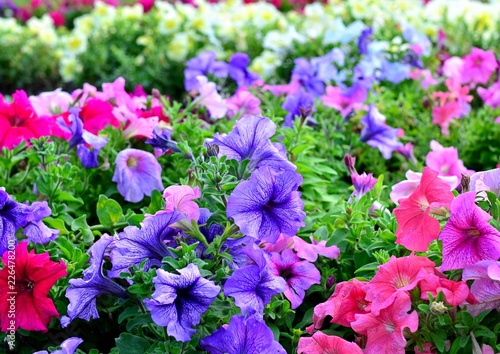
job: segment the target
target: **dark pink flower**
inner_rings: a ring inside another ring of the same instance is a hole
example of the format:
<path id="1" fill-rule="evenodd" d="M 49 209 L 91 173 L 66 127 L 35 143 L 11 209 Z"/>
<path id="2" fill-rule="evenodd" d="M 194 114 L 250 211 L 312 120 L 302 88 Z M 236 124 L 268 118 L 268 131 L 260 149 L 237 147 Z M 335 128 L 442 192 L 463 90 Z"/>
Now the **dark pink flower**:
<path id="1" fill-rule="evenodd" d="M 463 303 L 469 296 L 469 286 L 463 281 L 458 282 L 447 279 L 443 274 L 434 274 L 423 272 L 419 285 L 421 293 L 421 299 L 429 300 L 428 293 L 430 293 L 435 298 L 441 291 L 444 295 L 447 303 L 452 306 L 457 306 Z"/>

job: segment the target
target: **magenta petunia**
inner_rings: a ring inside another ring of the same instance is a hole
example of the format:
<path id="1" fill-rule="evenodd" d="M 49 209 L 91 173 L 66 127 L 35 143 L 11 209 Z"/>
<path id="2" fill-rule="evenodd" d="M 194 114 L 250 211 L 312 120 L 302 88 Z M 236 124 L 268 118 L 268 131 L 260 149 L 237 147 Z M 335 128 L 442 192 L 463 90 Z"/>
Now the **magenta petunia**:
<path id="1" fill-rule="evenodd" d="M 298 344 L 298 354 L 362 354 L 363 352 L 359 346 L 355 343 L 349 342 L 337 336 L 329 336 L 320 331 L 315 333 L 312 337 L 301 337 Z"/>
<path id="2" fill-rule="evenodd" d="M 451 203 L 451 213 L 450 218 L 446 224 L 439 237 L 443 244 L 443 262 L 441 267 L 441 271 L 456 269 L 461 269 L 468 265 L 471 265 L 483 260 L 498 260 L 500 257 L 500 232 L 488 223 L 491 218 L 491 216 L 476 205 L 475 202 L 476 192 L 471 191 L 460 195 Z"/>
<path id="3" fill-rule="evenodd" d="M 462 83 L 471 83 L 486 84 L 497 67 L 498 65 L 494 53 L 491 51 L 487 51 L 474 47 L 473 46 L 471 53 L 467 55 L 463 58 L 463 64 L 461 70 L 461 79 Z"/>
<path id="4" fill-rule="evenodd" d="M 452 146 L 448 147 L 444 147 L 436 141 L 432 139 L 430 146 L 432 151 L 427 154 L 426 159 L 426 165 L 439 173 L 439 176 L 457 176 L 457 185 L 459 184 L 462 176 L 461 174 L 470 175 L 474 172 L 467 169 L 459 158 L 457 149 Z"/>

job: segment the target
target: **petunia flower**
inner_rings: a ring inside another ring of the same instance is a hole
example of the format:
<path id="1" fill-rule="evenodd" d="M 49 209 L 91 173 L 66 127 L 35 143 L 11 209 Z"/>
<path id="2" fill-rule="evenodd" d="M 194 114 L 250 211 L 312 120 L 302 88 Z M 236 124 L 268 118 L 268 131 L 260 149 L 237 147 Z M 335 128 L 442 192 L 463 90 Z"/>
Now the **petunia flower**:
<path id="1" fill-rule="evenodd" d="M 397 141 L 398 129 L 392 128 L 385 124 L 385 118 L 377 109 L 374 104 L 371 104 L 368 111 L 367 115 L 360 120 L 364 127 L 361 132 L 360 141 L 364 142 L 373 147 L 379 149 L 385 159 L 389 159 L 391 156 L 393 151 L 397 150 L 403 147 L 403 144 Z"/>
<path id="2" fill-rule="evenodd" d="M 63 341 L 60 346 L 63 349 L 59 350 L 55 350 L 50 353 L 51 354 L 74 354 L 74 353 L 79 345 L 83 343 L 83 339 L 76 337 L 72 337 Z M 49 352 L 45 350 L 41 350 L 43 351 L 39 351 L 32 353 L 35 354 L 49 354 Z"/>
<path id="3" fill-rule="evenodd" d="M 70 279 L 69 286 L 66 291 L 66 296 L 70 302 L 68 309 L 68 317 L 62 322 L 64 328 L 77 317 L 89 321 L 94 318 L 100 318 L 96 306 L 96 298 L 101 295 L 110 295 L 123 298 L 127 297 L 125 290 L 106 275 L 103 266 L 104 258 L 107 250 L 113 240 L 109 235 L 104 234 L 89 250 L 90 258 L 90 265 L 83 273 L 83 278 L 74 279 Z"/>
<path id="4" fill-rule="evenodd" d="M 500 197 L 500 169 L 498 168 L 492 170 L 477 172 L 470 176 L 470 190 L 478 192 L 485 191 L 490 191 Z"/>
<path id="5" fill-rule="evenodd" d="M 354 195 L 357 201 L 358 200 L 372 190 L 377 181 L 371 173 L 367 175 L 364 171 L 360 176 L 357 172 L 355 168 L 355 164 L 356 158 L 346 154 L 344 157 L 344 162 L 350 174 L 352 183 L 355 189 L 350 198 L 349 203 Z"/>
<path id="6" fill-rule="evenodd" d="M 197 85 L 198 85 L 197 76 L 209 76 L 209 74 L 213 74 L 217 77 L 226 77 L 228 73 L 227 70 L 227 64 L 223 62 L 216 61 L 217 53 L 213 51 L 207 51 L 199 54 L 198 56 L 191 59 L 186 62 L 186 68 L 184 71 L 184 84 L 186 91 L 190 91 L 196 89 Z"/>
<path id="7" fill-rule="evenodd" d="M 326 247 L 326 240 L 317 241 L 313 236 L 310 237 L 311 243 L 307 242 L 300 237 L 294 235 L 293 240 L 293 247 L 296 252 L 298 257 L 307 260 L 311 262 L 315 262 L 319 255 L 332 259 L 338 258 L 340 254 L 340 249 L 334 245 Z"/>
<path id="8" fill-rule="evenodd" d="M 243 234 L 261 240 L 265 240 L 272 243 L 276 241 L 281 233 L 287 236 L 293 236 L 304 224 L 305 213 L 303 211 L 303 203 L 297 190 L 302 181 L 302 176 L 292 171 L 276 172 L 269 167 L 265 166 L 254 171 L 248 181 L 241 182 L 233 191 L 228 199 L 226 212 L 228 218 L 233 218 Z"/>
<path id="9" fill-rule="evenodd" d="M 121 272 L 127 271 L 130 265 L 139 265 L 143 260 L 148 259 L 143 268 L 146 272 L 151 266 L 160 266 L 163 258 L 167 256 L 174 256 L 167 248 L 173 245 L 174 236 L 177 236 L 179 230 L 168 226 L 186 217 L 182 212 L 176 210 L 171 212 L 160 212 L 154 215 L 147 216 L 141 224 L 141 229 L 134 226 L 128 226 L 120 233 L 115 238 L 114 247 L 111 252 L 111 257 L 113 266 L 109 276 L 118 278 Z"/>
<path id="10" fill-rule="evenodd" d="M 69 106 L 73 101 L 73 97 L 67 92 L 61 90 L 63 89 L 59 88 L 55 90 L 48 92 L 43 92 L 35 96 L 30 96 L 29 101 L 31 102 L 32 106 L 36 113 L 39 117 L 46 116 L 52 116 L 60 114 L 69 110 Z"/>
<path id="11" fill-rule="evenodd" d="M 12 325 L 16 330 L 20 328 L 29 331 L 40 331 L 47 332 L 47 327 L 52 318 L 60 316 L 52 300 L 48 297 L 50 290 L 58 279 L 67 275 L 66 265 L 63 261 L 57 262 L 51 261 L 49 253 L 35 254 L 34 250 L 28 252 L 28 242 L 21 242 L 15 248 L 15 267 L 11 268 L 12 262 L 9 252 L 3 253 L 2 261 L 4 266 L 0 273 L 0 319 L 1 331 L 6 332 Z M 15 320 L 12 324 L 12 315 L 8 315 L 13 303 L 15 304 Z M 15 280 L 14 288 L 12 288 L 12 276 Z M 14 268 L 15 274 L 10 273 Z"/>
<path id="12" fill-rule="evenodd" d="M 271 143 L 270 138 L 276 133 L 276 126 L 269 118 L 258 115 L 251 115 L 242 117 L 238 120 L 230 133 L 225 136 L 215 133 L 213 143 L 219 147 L 219 156 L 227 156 L 228 159 L 234 159 L 240 162 L 245 159 L 251 160 L 247 168 L 251 171 L 262 166 L 270 166 L 275 169 L 293 170 L 297 167 L 287 160 L 286 156 L 283 156 L 277 148 Z"/>
<path id="13" fill-rule="evenodd" d="M 238 354 L 242 353 L 249 354 L 286 354 L 285 350 L 280 343 L 275 340 L 273 333 L 266 323 L 258 320 L 252 317 L 246 318 L 242 316 L 233 315 L 228 325 L 224 325 L 219 329 L 200 341 L 200 346 L 211 354 Z"/>
<path id="14" fill-rule="evenodd" d="M 471 53 L 463 57 L 463 64 L 461 70 L 461 82 L 465 84 L 471 83 L 476 84 L 486 84 L 498 65 L 494 53 L 491 51 L 486 51 L 479 48 L 473 47 Z"/>
<path id="15" fill-rule="evenodd" d="M 465 266 L 462 275 L 462 280 L 466 281 L 470 280 L 474 280 L 470 290 L 474 297 L 478 300 L 478 304 L 467 305 L 467 309 L 472 315 L 476 316 L 481 312 L 487 310 L 495 309 L 500 312 L 500 262 L 497 261 L 485 260 L 472 265 Z"/>
<path id="16" fill-rule="evenodd" d="M 164 188 L 161 179 L 161 167 L 155 157 L 150 153 L 142 150 L 132 149 L 128 148 L 119 152 L 116 158 L 116 166 L 112 181 L 117 183 L 118 190 L 125 200 L 134 203 L 140 202 L 146 196 L 150 196 L 153 190 L 163 190 Z"/>
<path id="17" fill-rule="evenodd" d="M 488 88 L 486 89 L 482 87 L 477 87 L 477 91 L 479 95 L 483 101 L 485 105 L 491 106 L 492 108 L 496 108 L 500 107 L 500 81 L 497 81 L 497 82 Z"/>
<path id="18" fill-rule="evenodd" d="M 402 293 L 398 293 L 389 307 L 382 309 L 377 316 L 373 313 L 365 314 L 355 314 L 356 320 L 351 323 L 351 327 L 357 332 L 367 336 L 367 342 L 364 354 L 377 354 L 382 353 L 401 354 L 405 354 L 406 340 L 403 333 L 407 327 L 411 333 L 417 331 L 419 322 L 417 311 L 414 311 L 408 314 L 411 309 L 411 301 L 409 295 Z"/>
<path id="19" fill-rule="evenodd" d="M 200 95 L 195 99 L 194 103 L 206 107 L 209 112 L 211 117 L 215 119 L 219 119 L 225 116 L 227 112 L 227 105 L 225 100 L 221 97 L 217 91 L 216 85 L 212 82 L 208 82 L 208 79 L 204 76 L 197 76 L 198 84 L 196 88 Z"/>
<path id="20" fill-rule="evenodd" d="M 122 139 L 129 139 L 133 137 L 144 137 L 149 139 L 153 137 L 153 132 L 158 126 L 159 120 L 158 116 L 143 117 L 136 109 L 131 110 L 124 105 L 120 106 L 114 107 L 113 112 L 114 117 L 120 122 L 121 122 L 123 126 Z"/>
<path id="21" fill-rule="evenodd" d="M 295 65 L 292 71 L 292 75 L 296 77 L 309 95 L 313 98 L 320 96 L 324 93 L 325 87 L 323 80 L 317 77 L 317 74 L 315 69 L 311 62 L 304 58 L 298 58 L 294 60 Z"/>
<path id="22" fill-rule="evenodd" d="M 461 269 L 468 265 L 471 265 L 483 260 L 498 260 L 500 257 L 500 232 L 488 223 L 492 217 L 475 204 L 476 192 L 472 191 L 460 195 L 454 199 L 451 205 L 451 214 L 439 237 L 443 244 L 443 262 L 441 267 L 441 271 L 456 269 Z"/>
<path id="23" fill-rule="evenodd" d="M 259 115 L 261 112 L 260 106 L 261 102 L 258 98 L 253 95 L 250 91 L 242 89 L 238 89 L 233 96 L 227 99 L 226 100 L 227 107 L 228 111 L 228 116 L 233 117 L 240 113 L 241 116 L 248 115 Z"/>
<path id="24" fill-rule="evenodd" d="M 301 116 L 301 110 L 314 109 L 314 101 L 311 95 L 304 91 L 301 90 L 296 93 L 291 95 L 288 95 L 282 105 L 282 109 L 288 112 L 285 117 L 284 127 L 293 127 L 293 122 L 296 118 Z"/>
<path id="25" fill-rule="evenodd" d="M 399 205 L 393 212 L 396 218 L 398 225 L 396 232 L 396 243 L 404 246 L 409 250 L 421 252 L 427 251 L 430 242 L 438 238 L 440 231 L 440 225 L 438 220 L 429 215 L 432 214 L 443 214 L 443 207 L 448 208 L 454 197 L 450 189 L 449 185 L 438 178 L 438 173 L 429 167 L 425 167 L 423 173 L 420 183 L 410 196 L 405 199 L 399 199 Z"/>
<path id="26" fill-rule="evenodd" d="M 275 252 L 271 254 L 270 262 L 269 265 L 274 275 L 281 277 L 287 282 L 287 288 L 284 292 L 285 297 L 291 302 L 291 308 L 294 309 L 298 307 L 303 301 L 305 295 L 305 291 L 310 288 L 313 284 L 319 284 L 321 279 L 321 274 L 313 264 L 305 260 L 301 261 L 299 257 L 290 249 L 286 249 L 279 253 Z"/>
<path id="27" fill-rule="evenodd" d="M 371 311 L 376 317 L 381 310 L 390 306 L 395 300 L 400 293 L 407 295 L 409 291 L 416 287 L 424 272 L 434 274 L 435 264 L 427 258 L 418 256 L 411 255 L 404 257 L 398 258 L 391 256 L 389 262 L 379 266 L 379 270 L 373 279 L 362 288 L 366 293 L 366 300 L 372 302 Z"/>
<path id="28" fill-rule="evenodd" d="M 47 242 L 55 240 L 59 235 L 59 230 L 49 228 L 43 223 L 42 219 L 51 215 L 53 213 L 45 200 L 41 202 L 35 202 L 30 206 L 31 210 L 31 214 L 26 225 L 23 228 L 23 234 L 27 236 L 28 240 L 31 242 L 42 244 L 46 244 Z"/>
<path id="29" fill-rule="evenodd" d="M 189 186 L 184 185 L 182 186 L 170 186 L 165 189 L 163 196 L 166 201 L 166 207 L 165 211 L 172 212 L 176 209 L 180 211 L 186 215 L 189 219 L 198 220 L 200 216 L 200 209 L 197 203 L 192 200 L 201 197 L 201 193 L 199 187 L 193 188 Z"/>
<path id="30" fill-rule="evenodd" d="M 230 77 L 237 83 L 238 87 L 248 87 L 252 85 L 259 78 L 259 74 L 249 71 L 247 68 L 250 63 L 250 59 L 247 53 L 235 53 L 230 57 L 227 70 Z"/>
<path id="31" fill-rule="evenodd" d="M 27 205 L 14 201 L 10 195 L 0 186 L 0 253 L 3 254 L 9 247 L 9 242 L 14 241 L 14 244 L 17 244 L 16 231 L 21 227 L 25 226 L 29 220 L 33 219 L 33 210 Z"/>
<path id="32" fill-rule="evenodd" d="M 297 353 L 300 354 L 363 354 L 362 349 L 355 343 L 349 342 L 337 336 L 329 336 L 318 330 L 312 337 L 301 337 L 299 340 Z"/>
<path id="33" fill-rule="evenodd" d="M 462 174 L 469 175 L 473 173 L 473 171 L 467 169 L 459 158 L 457 149 L 453 147 L 444 147 L 433 139 L 430 144 L 431 150 L 426 157 L 426 165 L 439 173 L 439 176 L 457 176 L 457 185 L 460 183 Z"/>
<path id="34" fill-rule="evenodd" d="M 325 95 L 321 96 L 322 101 L 326 106 L 331 107 L 339 111 L 341 115 L 345 118 L 353 111 L 363 109 L 364 103 L 368 97 L 367 90 L 359 84 L 355 84 L 348 89 L 342 89 L 339 87 L 327 86 Z"/>
<path id="35" fill-rule="evenodd" d="M 442 292 L 447 303 L 452 306 L 457 306 L 463 303 L 470 295 L 469 286 L 463 281 L 455 281 L 447 279 L 444 275 L 436 271 L 437 274 L 423 272 L 421 279 L 418 285 L 419 289 L 420 289 L 421 299 L 425 300 L 429 300 L 428 293 L 429 293 L 435 298 L 439 292 Z"/>
<path id="36" fill-rule="evenodd" d="M 148 310 L 150 310 L 153 321 L 160 326 L 166 327 L 167 333 L 172 336 L 178 341 L 184 342 L 189 341 L 196 330 L 191 328 L 200 322 L 202 316 L 219 293 L 221 288 L 212 281 L 207 280 L 201 276 L 197 265 L 190 263 L 187 267 L 177 270 L 179 274 L 168 273 L 162 269 L 157 269 L 156 276 L 153 280 L 155 287 L 155 291 L 152 296 L 152 299 L 145 299 L 144 302 Z"/>
<path id="37" fill-rule="evenodd" d="M 424 90 L 428 90 L 429 87 L 438 84 L 437 80 L 433 78 L 431 71 L 428 69 L 423 70 L 419 69 L 414 69 L 410 74 L 410 78 L 415 80 L 419 80 L 421 85 L 424 89 Z"/>
<path id="38" fill-rule="evenodd" d="M 177 143 L 171 139 L 172 130 L 167 128 L 168 129 L 155 129 L 153 132 L 153 136 L 145 141 L 145 144 L 151 145 L 154 149 L 156 158 L 168 152 L 180 152 L 181 150 L 177 147 Z"/>

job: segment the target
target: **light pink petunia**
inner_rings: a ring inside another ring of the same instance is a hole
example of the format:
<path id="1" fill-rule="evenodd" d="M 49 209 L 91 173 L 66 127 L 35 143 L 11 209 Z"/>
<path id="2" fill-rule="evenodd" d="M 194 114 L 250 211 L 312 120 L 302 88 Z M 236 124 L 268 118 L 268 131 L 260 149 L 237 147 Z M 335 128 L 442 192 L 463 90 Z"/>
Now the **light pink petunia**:
<path id="1" fill-rule="evenodd" d="M 462 175 L 470 175 L 475 172 L 471 170 L 468 170 L 458 156 L 458 150 L 454 147 L 444 147 L 436 141 L 432 139 L 430 146 L 432 151 L 427 154 L 426 159 L 426 165 L 439 173 L 439 176 L 457 176 L 457 185 L 460 183 Z"/>
<path id="2" fill-rule="evenodd" d="M 489 191 L 496 194 L 498 196 L 500 196 L 500 168 L 496 168 L 496 169 L 474 173 L 470 178 L 470 190 L 478 192 L 483 191 Z"/>
<path id="3" fill-rule="evenodd" d="M 453 57 L 446 59 L 446 60 L 443 65 L 443 75 L 457 82 L 461 82 L 461 76 L 462 68 L 464 64 L 462 58 L 458 57 Z"/>
<path id="4" fill-rule="evenodd" d="M 372 305 L 371 310 L 374 315 L 378 315 L 381 310 L 390 306 L 395 300 L 399 293 L 407 294 L 411 290 L 416 287 L 422 276 L 422 272 L 434 274 L 435 264 L 427 258 L 418 256 L 411 255 L 406 257 L 398 258 L 392 256 L 388 262 L 380 266 L 378 271 L 374 278 L 362 288 L 366 293 L 366 300 L 371 301 Z"/>
<path id="5" fill-rule="evenodd" d="M 419 80 L 422 87 L 426 90 L 432 85 L 436 85 L 438 83 L 437 80 L 432 77 L 432 72 L 428 69 L 423 70 L 421 69 L 414 69 L 410 74 L 410 78 L 415 80 Z"/>
<path id="6" fill-rule="evenodd" d="M 321 96 L 322 101 L 326 106 L 331 107 L 339 111 L 342 116 L 345 117 L 353 110 L 359 110 L 364 108 L 364 102 L 366 101 L 368 94 L 366 89 L 360 85 L 353 86 L 346 89 L 342 89 L 339 87 L 327 86 L 325 95 Z"/>
<path id="7" fill-rule="evenodd" d="M 228 116 L 233 117 L 237 114 L 240 113 L 241 116 L 246 115 L 256 115 L 261 113 L 260 105 L 261 101 L 250 92 L 244 89 L 238 89 L 236 93 L 231 97 L 226 100 L 228 112 Z"/>
<path id="8" fill-rule="evenodd" d="M 357 344 L 347 341 L 337 336 L 329 336 L 320 331 L 315 333 L 312 337 L 301 337 L 298 344 L 298 354 L 362 354 L 363 352 Z"/>
<path id="9" fill-rule="evenodd" d="M 500 81 L 499 81 L 494 84 L 488 88 L 486 89 L 482 87 L 478 87 L 477 91 L 479 95 L 484 102 L 484 104 L 490 106 L 494 108 L 496 108 L 500 107 Z"/>
<path id="10" fill-rule="evenodd" d="M 418 328 L 419 321 L 417 312 L 413 311 L 412 313 L 408 314 L 411 308 L 411 301 L 409 295 L 404 293 L 398 293 L 389 307 L 382 309 L 378 315 L 372 313 L 366 314 L 355 314 L 356 320 L 351 323 L 352 328 L 359 333 L 367 336 L 367 343 L 364 354 L 378 354 L 382 353 L 401 354 L 405 353 L 406 340 L 403 332 L 407 327 L 411 332 L 415 332 Z"/>
<path id="11" fill-rule="evenodd" d="M 72 103 L 73 99 L 69 93 L 65 92 L 60 88 L 50 92 L 43 92 L 35 96 L 30 96 L 29 99 L 34 109 L 38 116 L 51 116 L 59 114 L 68 111 L 70 103 Z"/>
<path id="12" fill-rule="evenodd" d="M 461 69 L 461 83 L 469 83 L 486 84 L 489 80 L 492 74 L 498 66 L 496 60 L 494 53 L 491 51 L 487 51 L 474 47 L 473 46 L 471 53 L 467 55 L 463 58 L 463 65 Z"/>
<path id="13" fill-rule="evenodd" d="M 208 82 L 208 80 L 205 76 L 197 76 L 198 85 L 197 88 L 199 95 L 196 99 L 197 104 L 204 106 L 209 111 L 212 118 L 217 119 L 221 118 L 225 116 L 227 112 L 227 106 L 226 101 L 221 97 L 217 91 L 216 85 L 212 82 Z"/>
<path id="14" fill-rule="evenodd" d="M 310 237 L 311 243 L 309 243 L 297 236 L 293 236 L 293 247 L 297 253 L 298 257 L 305 259 L 311 262 L 315 262 L 320 254 L 321 255 L 331 259 L 335 259 L 339 257 L 340 253 L 340 249 L 334 245 L 326 247 L 326 240 L 317 241 L 313 236 Z"/>
<path id="15" fill-rule="evenodd" d="M 496 261 L 482 261 L 473 265 L 467 266 L 463 269 L 462 277 L 463 281 L 475 279 L 471 287 L 471 292 L 478 301 L 478 304 L 467 305 L 467 309 L 471 314 L 476 315 L 483 311 L 487 310 L 496 309 L 500 312 L 500 262 Z"/>
<path id="16" fill-rule="evenodd" d="M 397 221 L 398 225 L 396 233 L 396 243 L 404 246 L 409 250 L 421 252 L 428 251 L 429 243 L 438 238 L 440 230 L 440 224 L 438 220 L 429 215 L 432 214 L 443 215 L 446 211 L 441 208 L 449 209 L 450 204 L 453 200 L 454 196 L 450 189 L 449 185 L 438 178 L 438 173 L 429 167 L 425 167 L 423 173 L 420 183 L 414 191 L 408 198 L 399 200 L 400 205 L 393 211 Z"/>
<path id="17" fill-rule="evenodd" d="M 200 216 L 200 210 L 199 205 L 195 202 L 193 200 L 201 197 L 201 193 L 199 187 L 192 188 L 192 187 L 185 185 L 180 186 L 170 186 L 165 189 L 163 196 L 166 201 L 166 206 L 165 210 L 168 212 L 171 212 L 177 209 L 182 212 L 190 219 L 194 220 L 198 220 Z"/>
<path id="18" fill-rule="evenodd" d="M 432 119 L 433 117 L 432 123 L 441 126 L 441 133 L 446 136 L 449 136 L 449 126 L 452 120 L 460 117 L 462 113 L 462 106 L 457 101 L 451 101 L 453 102 L 448 102 L 441 106 L 435 106 L 432 110 Z"/>
<path id="19" fill-rule="evenodd" d="M 492 217 L 486 212 L 475 204 L 476 192 L 472 191 L 460 195 L 454 199 L 451 205 L 451 214 L 449 219 L 439 237 L 443 245 L 443 262 L 441 267 L 441 271 L 456 269 L 461 269 L 468 265 L 472 265 L 483 260 L 498 260 L 500 257 L 500 232 L 488 223 Z"/>
<path id="20" fill-rule="evenodd" d="M 116 119 L 123 123 L 124 127 L 122 135 L 123 139 L 129 139 L 133 137 L 137 137 L 152 138 L 154 129 L 158 126 L 159 118 L 155 116 L 153 117 L 143 118 L 138 115 L 136 111 L 131 111 L 125 106 L 113 107 L 113 114 Z"/>

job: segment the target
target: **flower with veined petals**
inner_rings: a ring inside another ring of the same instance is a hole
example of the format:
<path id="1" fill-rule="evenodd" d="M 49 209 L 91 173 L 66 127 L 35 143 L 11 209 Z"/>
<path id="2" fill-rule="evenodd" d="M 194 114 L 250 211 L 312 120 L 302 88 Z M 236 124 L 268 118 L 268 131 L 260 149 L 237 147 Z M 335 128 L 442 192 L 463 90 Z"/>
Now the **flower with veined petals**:
<path id="1" fill-rule="evenodd" d="M 199 187 L 193 188 L 189 186 L 184 185 L 182 186 L 170 186 L 165 189 L 163 196 L 166 201 L 166 211 L 171 212 L 177 209 L 185 214 L 189 219 L 198 220 L 200 216 L 200 209 L 197 203 L 192 200 L 201 197 L 201 193 Z"/>
<path id="2" fill-rule="evenodd" d="M 467 310 L 474 316 L 486 310 L 495 309 L 500 312 L 500 262 L 496 261 L 486 260 L 465 267 L 462 274 L 462 281 L 474 280 L 470 291 L 479 303 L 475 304 L 467 305 Z"/>
<path id="3" fill-rule="evenodd" d="M 318 330 L 312 337 L 301 337 L 298 344 L 298 354 L 363 354 L 363 352 L 357 344 L 347 341 L 337 336 L 329 336 Z"/>

